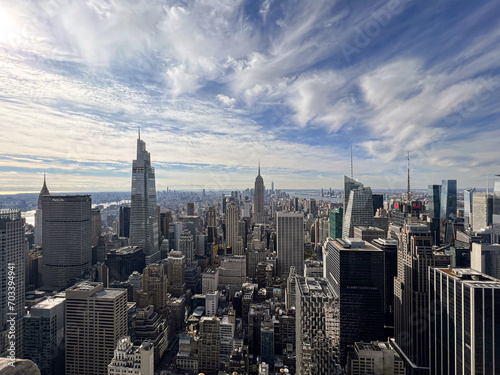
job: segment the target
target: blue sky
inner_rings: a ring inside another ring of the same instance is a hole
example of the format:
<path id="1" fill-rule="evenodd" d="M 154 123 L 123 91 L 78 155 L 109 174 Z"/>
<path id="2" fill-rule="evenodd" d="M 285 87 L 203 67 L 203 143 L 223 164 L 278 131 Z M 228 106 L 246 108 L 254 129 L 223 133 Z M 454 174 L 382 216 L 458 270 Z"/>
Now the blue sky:
<path id="1" fill-rule="evenodd" d="M 138 125 L 156 168 L 158 189 L 220 189 L 245 188 L 253 185 L 259 158 L 267 187 L 274 180 L 276 188 L 341 188 L 343 175 L 350 172 L 350 148 L 353 144 L 355 178 L 374 188 L 403 188 L 406 184 L 406 154 L 410 151 L 413 187 L 422 188 L 445 179 L 457 179 L 459 188 L 486 186 L 487 174 L 499 173 L 500 105 L 500 8 L 496 1 L 351 1 L 205 0 L 201 1 L 3 1 L 0 5 L 0 192 L 40 190 L 44 168 L 48 172 L 48 188 L 56 192 L 130 190 L 131 162 L 134 158 Z"/>

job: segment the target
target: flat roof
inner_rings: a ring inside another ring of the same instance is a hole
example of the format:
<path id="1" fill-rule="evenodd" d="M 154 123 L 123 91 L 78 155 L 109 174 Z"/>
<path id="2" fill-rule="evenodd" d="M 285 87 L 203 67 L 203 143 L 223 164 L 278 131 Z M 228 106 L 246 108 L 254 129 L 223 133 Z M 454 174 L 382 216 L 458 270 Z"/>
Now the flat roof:
<path id="1" fill-rule="evenodd" d="M 54 298 L 51 297 L 39 302 L 33 306 L 32 305 L 32 309 L 50 309 L 60 304 L 65 302 L 65 298 Z"/>
<path id="2" fill-rule="evenodd" d="M 337 239 L 333 240 L 332 241 L 337 248 L 344 251 L 383 251 L 377 247 L 366 241 L 359 240 L 359 242 L 364 242 L 364 247 L 356 247 L 357 242 L 353 242 L 350 246 L 351 247 L 344 247 L 344 244 L 343 244 Z M 347 242 L 345 245 L 349 245 Z"/>

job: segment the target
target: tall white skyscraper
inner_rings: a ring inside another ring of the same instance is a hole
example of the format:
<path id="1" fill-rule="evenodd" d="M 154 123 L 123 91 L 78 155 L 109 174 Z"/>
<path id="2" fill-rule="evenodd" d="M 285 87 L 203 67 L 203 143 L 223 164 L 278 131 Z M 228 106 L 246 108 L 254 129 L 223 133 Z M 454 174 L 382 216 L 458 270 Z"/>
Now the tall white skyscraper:
<path id="1" fill-rule="evenodd" d="M 374 225 L 373 202 L 371 188 L 367 187 L 365 188 L 361 183 L 360 186 L 349 191 L 349 198 L 347 201 L 347 206 L 345 207 L 343 223 L 343 229 L 342 234 L 343 238 L 352 238 L 354 235 L 354 226 L 361 226 L 368 227 Z"/>
<path id="2" fill-rule="evenodd" d="M 188 230 L 186 229 L 185 228 L 181 234 L 179 241 L 179 249 L 185 257 L 185 259 L 188 265 L 190 265 L 194 260 L 194 244 L 193 237 L 192 233 Z"/>
<path id="3" fill-rule="evenodd" d="M 291 266 L 294 266 L 297 274 L 303 274 L 304 264 L 304 222 L 302 213 L 290 213 L 278 212 L 276 216 L 277 218 L 277 255 L 278 271 L 280 275 L 289 274 Z"/>
<path id="4" fill-rule="evenodd" d="M 254 215 L 255 215 L 254 219 L 255 223 L 264 223 L 265 219 L 264 212 L 264 183 L 260 173 L 260 163 L 259 161 L 258 174 L 255 180 L 254 201 Z"/>
<path id="5" fill-rule="evenodd" d="M 14 344 L 15 358 L 22 358 L 22 333 L 25 298 L 25 257 L 24 220 L 21 216 L 21 210 L 1 209 L 0 214 L 0 326 L 0 355 L 3 357 L 7 355 L 5 350 L 10 350 L 12 339 L 9 339 L 9 334 L 15 333 Z"/>
<path id="6" fill-rule="evenodd" d="M 146 151 L 146 145 L 144 141 L 140 139 L 140 132 L 137 142 L 137 159 L 133 161 L 132 176 L 131 202 L 130 221 L 130 245 L 142 247 L 146 256 L 146 264 L 150 264 L 160 260 L 158 219 L 156 193 L 155 180 L 155 171 L 151 164 L 150 153 Z"/>

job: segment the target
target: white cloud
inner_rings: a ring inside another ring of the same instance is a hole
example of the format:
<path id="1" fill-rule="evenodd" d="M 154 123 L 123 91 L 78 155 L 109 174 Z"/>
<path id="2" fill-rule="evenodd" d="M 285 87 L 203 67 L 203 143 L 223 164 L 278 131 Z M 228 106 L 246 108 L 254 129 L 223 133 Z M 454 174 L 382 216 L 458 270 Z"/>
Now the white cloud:
<path id="1" fill-rule="evenodd" d="M 216 97 L 217 100 L 225 106 L 231 108 L 233 108 L 236 103 L 236 99 L 234 98 L 232 98 L 222 94 L 218 94 Z"/>

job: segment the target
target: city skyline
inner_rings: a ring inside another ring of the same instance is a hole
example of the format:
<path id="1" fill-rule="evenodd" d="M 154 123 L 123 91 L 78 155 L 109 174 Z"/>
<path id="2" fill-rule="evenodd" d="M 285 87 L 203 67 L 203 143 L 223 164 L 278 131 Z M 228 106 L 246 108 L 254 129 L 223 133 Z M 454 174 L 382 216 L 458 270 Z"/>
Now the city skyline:
<path id="1" fill-rule="evenodd" d="M 158 190 L 208 189 L 219 190 L 251 186 L 259 158 L 262 162 L 262 175 L 269 185 L 272 179 L 279 189 L 331 187 L 339 190 L 350 168 L 350 148 L 353 144 L 354 178 L 373 188 L 400 189 L 406 187 L 406 153 L 411 155 L 412 185 L 423 189 L 444 179 L 457 179 L 459 189 L 486 186 L 487 174 L 494 177 L 498 155 L 496 143 L 500 133 L 498 105 L 500 27 L 494 23 L 500 14 L 494 2 L 423 4 L 406 0 L 348 4 L 344 1 L 277 2 L 267 0 L 257 1 L 136 4 L 95 2 L 91 4 L 9 3 L 0 5 L 0 113 L 2 117 L 2 152 L 0 156 L 0 192 L 38 192 L 44 169 L 49 174 L 51 191 L 80 192 L 127 190 L 138 125 L 154 159 Z"/>

